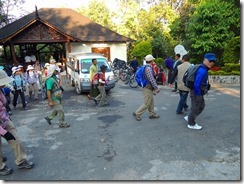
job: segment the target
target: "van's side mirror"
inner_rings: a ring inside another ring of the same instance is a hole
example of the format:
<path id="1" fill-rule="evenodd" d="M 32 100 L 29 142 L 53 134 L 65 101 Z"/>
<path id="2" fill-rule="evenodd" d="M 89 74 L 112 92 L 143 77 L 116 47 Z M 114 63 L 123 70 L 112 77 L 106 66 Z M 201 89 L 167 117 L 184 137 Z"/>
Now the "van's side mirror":
<path id="1" fill-rule="evenodd" d="M 79 69 L 75 69 L 74 71 L 79 73 Z"/>

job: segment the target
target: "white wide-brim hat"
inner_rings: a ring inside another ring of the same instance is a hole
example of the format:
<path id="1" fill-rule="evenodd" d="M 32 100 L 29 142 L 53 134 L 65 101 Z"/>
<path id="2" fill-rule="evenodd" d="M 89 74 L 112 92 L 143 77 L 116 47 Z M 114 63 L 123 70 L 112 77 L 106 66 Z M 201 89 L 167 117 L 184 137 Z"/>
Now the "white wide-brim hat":
<path id="1" fill-rule="evenodd" d="M 50 78 L 53 74 L 55 72 L 53 71 L 58 71 L 59 73 L 60 69 L 60 68 L 55 65 L 50 65 L 47 72 L 47 76 L 46 79 Z"/>
<path id="2" fill-rule="evenodd" d="M 10 83 L 14 81 L 14 79 L 13 78 L 8 76 L 6 72 L 4 70 L 0 70 L 0 86 L 3 86 Z"/>
<path id="3" fill-rule="evenodd" d="M 28 65 L 27 70 L 27 71 L 32 70 L 34 70 L 34 67 L 32 65 Z"/>

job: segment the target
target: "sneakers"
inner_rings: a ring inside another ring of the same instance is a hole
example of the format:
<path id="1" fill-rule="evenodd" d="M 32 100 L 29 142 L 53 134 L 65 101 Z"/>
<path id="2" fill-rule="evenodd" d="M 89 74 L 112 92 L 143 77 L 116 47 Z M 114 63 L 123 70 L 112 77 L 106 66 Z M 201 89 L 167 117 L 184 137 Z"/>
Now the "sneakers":
<path id="1" fill-rule="evenodd" d="M 12 111 L 8 111 L 8 113 L 7 111 L 8 115 L 12 115 Z"/>
<path id="2" fill-rule="evenodd" d="M 177 90 L 175 89 L 173 90 L 171 91 L 173 92 L 177 92 Z"/>
<path id="3" fill-rule="evenodd" d="M 202 129 L 202 126 L 201 126 L 196 123 L 194 126 L 188 124 L 187 127 L 187 128 L 191 129 L 200 130 Z"/>
<path id="4" fill-rule="evenodd" d="M 47 122 L 50 126 L 51 124 L 51 119 L 47 118 L 49 117 L 44 117 L 44 118 Z"/>
<path id="5" fill-rule="evenodd" d="M 29 162 L 26 160 L 17 166 L 19 167 L 17 168 L 22 169 L 30 169 L 35 165 L 31 162 Z"/>
<path id="6" fill-rule="evenodd" d="M 136 115 L 136 113 L 134 111 L 133 114 L 132 114 L 137 121 L 141 121 L 141 120 L 140 116 Z"/>
<path id="7" fill-rule="evenodd" d="M 188 123 L 188 116 L 185 116 L 184 118 Z"/>
<path id="8" fill-rule="evenodd" d="M 98 104 L 97 100 L 95 98 L 93 99 L 96 105 Z"/>
<path id="9" fill-rule="evenodd" d="M 149 119 L 156 119 L 160 117 L 161 116 L 155 114 L 151 116 L 149 116 Z"/>
<path id="10" fill-rule="evenodd" d="M 9 169 L 6 165 L 2 168 L 4 169 L 0 169 L 0 175 L 4 176 L 7 175 L 11 174 L 13 171 L 10 167 Z"/>
<path id="11" fill-rule="evenodd" d="M 67 128 L 71 126 L 69 125 L 71 124 L 63 123 L 58 126 L 61 128 Z"/>
<path id="12" fill-rule="evenodd" d="M 28 110 L 28 108 L 26 107 L 24 107 L 23 110 Z"/>

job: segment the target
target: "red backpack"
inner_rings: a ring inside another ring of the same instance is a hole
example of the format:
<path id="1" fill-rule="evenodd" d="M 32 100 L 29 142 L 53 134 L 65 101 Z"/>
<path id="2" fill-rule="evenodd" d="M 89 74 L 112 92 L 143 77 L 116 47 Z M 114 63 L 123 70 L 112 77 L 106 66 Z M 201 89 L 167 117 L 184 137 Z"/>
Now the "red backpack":
<path id="1" fill-rule="evenodd" d="M 94 85 L 98 85 L 99 83 L 100 72 L 96 72 L 98 73 L 95 73 L 94 77 L 93 75 L 92 84 Z"/>

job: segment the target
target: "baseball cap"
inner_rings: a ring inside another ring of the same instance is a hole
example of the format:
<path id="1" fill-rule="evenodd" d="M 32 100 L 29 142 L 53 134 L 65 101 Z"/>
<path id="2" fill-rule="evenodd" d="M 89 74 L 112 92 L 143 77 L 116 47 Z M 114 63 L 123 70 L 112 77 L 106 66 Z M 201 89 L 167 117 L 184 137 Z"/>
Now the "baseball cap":
<path id="1" fill-rule="evenodd" d="M 216 57 L 214 53 L 206 53 L 204 56 L 204 58 L 208 59 L 210 62 L 215 62 L 216 61 Z"/>
<path id="2" fill-rule="evenodd" d="M 150 54 L 146 56 L 145 59 L 147 62 L 154 60 L 156 59 Z"/>

